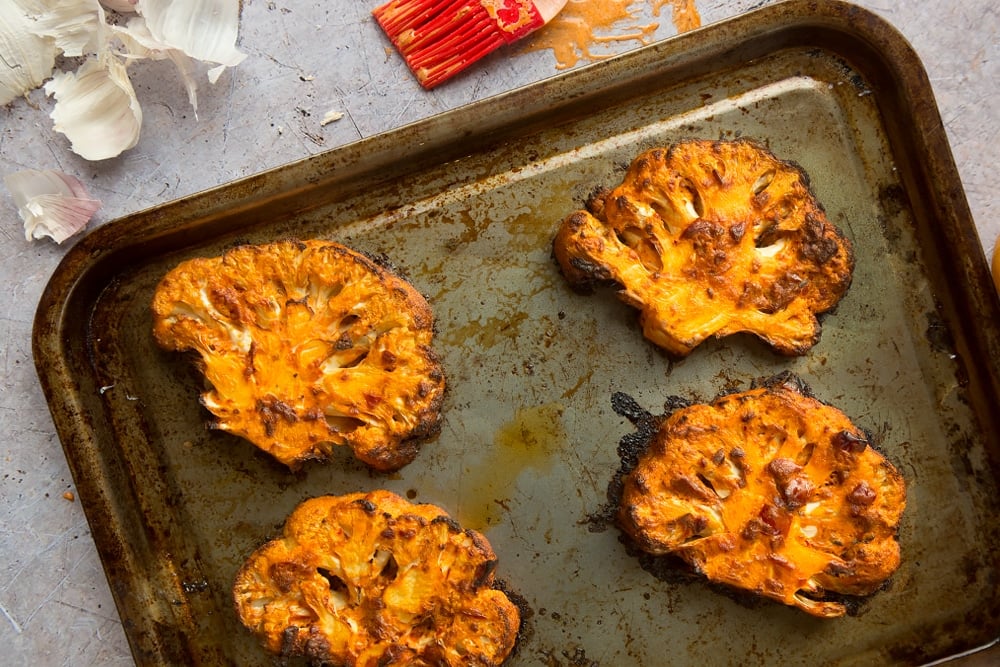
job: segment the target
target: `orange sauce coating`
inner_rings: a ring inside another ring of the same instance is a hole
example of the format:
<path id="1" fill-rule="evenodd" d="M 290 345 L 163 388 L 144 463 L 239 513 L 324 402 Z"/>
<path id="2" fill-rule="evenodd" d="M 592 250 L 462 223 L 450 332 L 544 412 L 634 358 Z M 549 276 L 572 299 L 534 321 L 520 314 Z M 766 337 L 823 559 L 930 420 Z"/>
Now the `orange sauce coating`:
<path id="1" fill-rule="evenodd" d="M 639 4 L 648 0 L 570 0 L 564 9 L 551 23 L 532 35 L 524 44 L 524 49 L 528 51 L 551 49 L 554 53 L 558 69 L 566 69 L 577 65 L 581 60 L 591 62 L 611 57 L 611 53 L 595 52 L 592 47 L 605 43 L 634 41 L 643 44 L 651 43 L 660 24 L 639 25 L 635 23 Z M 679 33 L 700 27 L 701 22 L 694 0 L 650 0 L 654 16 L 659 16 L 663 5 L 670 5 L 673 24 Z M 630 20 L 634 23 L 623 28 L 617 24 Z"/>

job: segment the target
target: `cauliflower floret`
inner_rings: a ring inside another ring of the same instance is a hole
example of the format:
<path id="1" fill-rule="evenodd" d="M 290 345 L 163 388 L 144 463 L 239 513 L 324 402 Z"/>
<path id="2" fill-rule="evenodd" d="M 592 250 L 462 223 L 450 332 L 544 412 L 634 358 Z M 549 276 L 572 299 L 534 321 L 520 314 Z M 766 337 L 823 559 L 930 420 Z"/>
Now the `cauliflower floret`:
<path id="1" fill-rule="evenodd" d="M 634 160 L 619 188 L 598 193 L 584 209 L 567 216 L 554 239 L 552 251 L 566 279 L 576 289 L 587 292 L 600 283 L 617 284 L 621 299 L 639 310 L 644 336 L 675 355 L 684 356 L 709 336 L 721 337 L 740 332 L 755 333 L 782 354 L 802 355 L 819 340 L 820 327 L 815 315 L 831 309 L 849 288 L 853 269 L 852 247 L 848 240 L 832 225 L 808 188 L 808 179 L 801 167 L 779 160 L 764 148 L 748 140 L 726 141 L 688 141 L 645 152 Z"/>
<path id="2" fill-rule="evenodd" d="M 842 602 L 822 599 L 826 593 L 854 596 L 870 595 L 880 588 L 901 563 L 896 535 L 905 503 L 905 484 L 899 472 L 869 445 L 867 437 L 842 412 L 807 395 L 803 384 L 786 372 L 756 388 L 676 410 L 663 421 L 633 469 L 624 476 L 618 512 L 618 525 L 646 552 L 657 555 L 671 553 L 681 557 L 709 580 L 764 596 L 821 617 L 842 616 L 847 609 Z"/>
<path id="3" fill-rule="evenodd" d="M 310 499 L 297 507 L 287 519 L 282 536 L 263 545 L 246 561 L 235 580 L 233 592 L 237 615 L 270 652 L 284 656 L 304 656 L 316 663 L 363 667 L 390 665 L 494 666 L 502 664 L 513 649 L 520 626 L 520 611 L 495 585 L 496 557 L 484 535 L 460 527 L 441 509 L 429 504 L 412 504 L 387 490 Z"/>
<path id="4" fill-rule="evenodd" d="M 433 319 L 428 303 L 411 285 L 367 257 L 336 243 L 320 241 L 282 241 L 264 245 L 242 245 L 214 258 L 188 260 L 169 272 L 157 287 L 152 304 L 155 340 L 167 350 L 194 350 L 209 386 L 200 401 L 216 418 L 209 426 L 244 437 L 294 470 L 310 459 L 327 459 L 335 446 L 349 445 L 358 458 L 376 470 L 395 470 L 415 458 L 419 441 L 438 432 L 445 379 L 437 356 L 432 349 Z"/>

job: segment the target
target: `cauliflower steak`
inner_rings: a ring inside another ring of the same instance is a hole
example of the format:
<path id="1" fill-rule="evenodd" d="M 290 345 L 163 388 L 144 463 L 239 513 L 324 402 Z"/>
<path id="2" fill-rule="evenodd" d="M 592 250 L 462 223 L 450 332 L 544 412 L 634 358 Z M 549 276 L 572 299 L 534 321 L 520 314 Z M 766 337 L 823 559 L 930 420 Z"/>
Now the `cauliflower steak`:
<path id="1" fill-rule="evenodd" d="M 243 245 L 229 250 L 220 257 L 192 259 L 179 265 L 162 278 L 153 298 L 154 337 L 160 346 L 169 350 L 197 352 L 198 364 L 210 386 L 201 396 L 201 403 L 216 417 L 209 426 L 241 436 L 294 470 L 310 459 L 328 459 L 336 446 L 349 445 L 358 459 L 377 470 L 396 470 L 415 458 L 419 441 L 438 432 L 445 381 L 440 362 L 432 349 L 433 317 L 427 302 L 410 284 L 363 255 L 333 242 L 287 240 L 264 245 Z"/>
<path id="2" fill-rule="evenodd" d="M 850 286 L 853 268 L 852 244 L 829 221 L 809 189 L 807 174 L 796 165 L 779 160 L 765 148 L 748 140 L 716 141 L 692 140 L 644 152 L 633 161 L 619 187 L 595 194 L 586 207 L 564 219 L 553 241 L 553 253 L 565 278 L 578 291 L 589 291 L 597 284 L 616 284 L 621 299 L 639 310 L 644 337 L 675 355 L 684 356 L 709 336 L 723 337 L 743 331 L 757 335 L 780 354 L 802 355 L 819 340 L 820 326 L 815 315 L 830 310 Z"/>
<path id="3" fill-rule="evenodd" d="M 868 437 L 838 410 L 811 398 L 793 375 L 785 373 L 756 388 L 676 410 L 664 419 L 634 468 L 624 476 L 617 520 L 620 527 L 645 553 L 677 555 L 708 580 L 784 603 L 818 617 L 837 617 L 847 612 L 842 596 L 867 596 L 879 590 L 901 563 L 896 533 L 906 500 L 904 481 L 897 470 L 869 445 Z"/>
<path id="4" fill-rule="evenodd" d="M 256 635 L 270 652 L 283 656 L 304 656 L 313 663 L 360 667 L 398 665 L 493 666 L 502 664 L 513 650 L 520 627 L 520 611 L 495 584 L 496 557 L 484 535 L 460 528 L 444 511 L 430 504 L 413 504 L 387 490 L 307 499 L 288 516 L 282 536 L 263 545 L 249 558 L 238 573 L 233 590 L 235 608 L 242 623 Z"/>

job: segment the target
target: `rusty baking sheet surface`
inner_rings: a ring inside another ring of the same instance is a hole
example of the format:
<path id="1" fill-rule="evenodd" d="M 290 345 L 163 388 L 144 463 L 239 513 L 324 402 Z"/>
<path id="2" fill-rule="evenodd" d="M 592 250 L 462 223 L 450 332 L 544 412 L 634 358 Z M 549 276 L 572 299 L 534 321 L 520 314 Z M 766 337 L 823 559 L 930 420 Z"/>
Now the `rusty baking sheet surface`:
<path id="1" fill-rule="evenodd" d="M 500 556 L 499 574 L 532 609 L 513 665 L 830 664 L 920 663 L 975 648 L 999 635 L 997 469 L 1000 438 L 997 410 L 1000 312 L 923 70 L 905 41 L 873 15 L 839 3 L 790 2 L 774 6 L 383 135 L 100 227 L 70 251 L 44 294 L 34 332 L 37 367 L 138 663 L 271 664 L 231 611 L 229 590 L 238 566 L 255 547 L 278 532 L 287 513 L 305 497 L 383 487 L 446 508 L 464 525 L 484 531 Z M 587 518 L 600 511 L 618 461 L 615 445 L 631 426 L 611 410 L 611 394 L 623 391 L 654 412 L 673 394 L 702 400 L 786 369 L 801 375 L 820 399 L 834 403 L 875 435 L 910 487 L 900 538 L 904 560 L 892 583 L 852 617 L 823 621 L 771 603 L 749 608 L 702 585 L 661 582 L 626 554 L 615 528 L 597 529 Z M 376 475 L 347 459 L 292 475 L 237 438 L 207 431 L 197 397 L 201 381 L 186 358 L 158 350 L 150 336 L 150 297 L 159 277 L 185 257 L 216 255 L 239 241 L 262 242 L 285 237 L 333 239 L 392 260 L 429 299 L 438 319 L 436 344 L 450 380 L 443 432 L 397 475 Z M 627 163 L 641 150 L 685 138 L 754 137 L 805 168 L 830 217 L 854 242 L 858 259 L 854 285 L 835 312 L 825 317 L 820 343 L 803 358 L 779 358 L 749 336 L 703 344 L 684 360 L 670 360 L 642 339 L 634 314 L 608 291 L 586 298 L 568 290 L 549 255 L 556 225 L 597 186 L 617 184 Z"/>

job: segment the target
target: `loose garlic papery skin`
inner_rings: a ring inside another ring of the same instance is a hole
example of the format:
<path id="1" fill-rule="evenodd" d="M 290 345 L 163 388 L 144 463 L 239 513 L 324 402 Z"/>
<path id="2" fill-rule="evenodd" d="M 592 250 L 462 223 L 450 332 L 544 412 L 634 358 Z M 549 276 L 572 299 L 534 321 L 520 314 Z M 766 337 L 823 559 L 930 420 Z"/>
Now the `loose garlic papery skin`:
<path id="1" fill-rule="evenodd" d="M 138 143 L 142 121 L 142 112 L 124 65 L 108 52 L 88 60 L 76 73 L 59 73 L 44 86 L 46 93 L 56 98 L 56 104 L 50 116 L 54 122 L 54 129 L 66 135 L 71 141 L 73 151 L 88 160 L 101 160 L 115 157 Z"/>
<path id="2" fill-rule="evenodd" d="M 106 42 L 106 15 L 101 5 L 95 0 L 65 0 L 51 4 L 45 12 L 35 17 L 33 31 L 37 34 L 51 39 L 59 51 L 70 57 L 81 57 L 104 50 Z"/>
<path id="3" fill-rule="evenodd" d="M 100 0 L 102 5 L 107 8 L 122 13 L 130 13 L 136 11 L 136 0 Z"/>
<path id="4" fill-rule="evenodd" d="M 91 161 L 115 157 L 138 143 L 142 113 L 132 85 L 128 78 L 125 63 L 143 58 L 172 60 L 177 67 L 193 107 L 197 113 L 196 84 L 193 75 L 196 60 L 217 65 L 206 72 L 210 83 L 215 83 L 224 70 L 241 62 L 247 56 L 236 48 L 241 6 L 238 0 L 102 0 L 106 6 L 134 14 L 126 26 L 109 25 L 99 0 L 0 0 L 0 82 L 0 106 L 31 92 L 51 76 L 44 89 L 57 100 L 51 115 L 57 131 L 69 137 L 74 152 Z M 52 76 L 57 53 L 72 57 L 90 57 L 75 73 L 58 72 Z"/>
<path id="5" fill-rule="evenodd" d="M 183 51 L 171 48 L 161 43 L 151 34 L 144 18 L 140 16 L 132 16 L 124 26 L 119 25 L 111 26 L 112 33 L 123 43 L 126 59 L 169 60 L 173 62 L 188 95 L 189 102 L 197 119 L 198 106 L 197 95 L 198 85 L 195 75 L 196 61 Z"/>
<path id="6" fill-rule="evenodd" d="M 138 13 L 144 18 L 150 34 L 166 47 L 178 50 L 197 60 L 219 64 L 208 72 L 209 81 L 214 84 L 226 67 L 234 67 L 247 57 L 234 46 L 238 35 L 240 4 L 235 0 L 138 0 L 136 7 Z"/>
<path id="7" fill-rule="evenodd" d="M 0 53 L 4 64 L 0 69 L 0 105 L 4 105 L 40 86 L 51 73 L 55 63 L 56 51 L 55 45 L 51 40 L 32 32 L 32 22 L 27 13 L 28 4 L 15 0 L 0 2 Z"/>
<path id="8" fill-rule="evenodd" d="M 24 170 L 7 175 L 4 180 L 17 206 L 24 224 L 26 240 L 31 240 L 48 236 L 59 244 L 83 229 L 102 203 L 90 197 L 86 189 L 76 177 L 53 170 Z"/>

